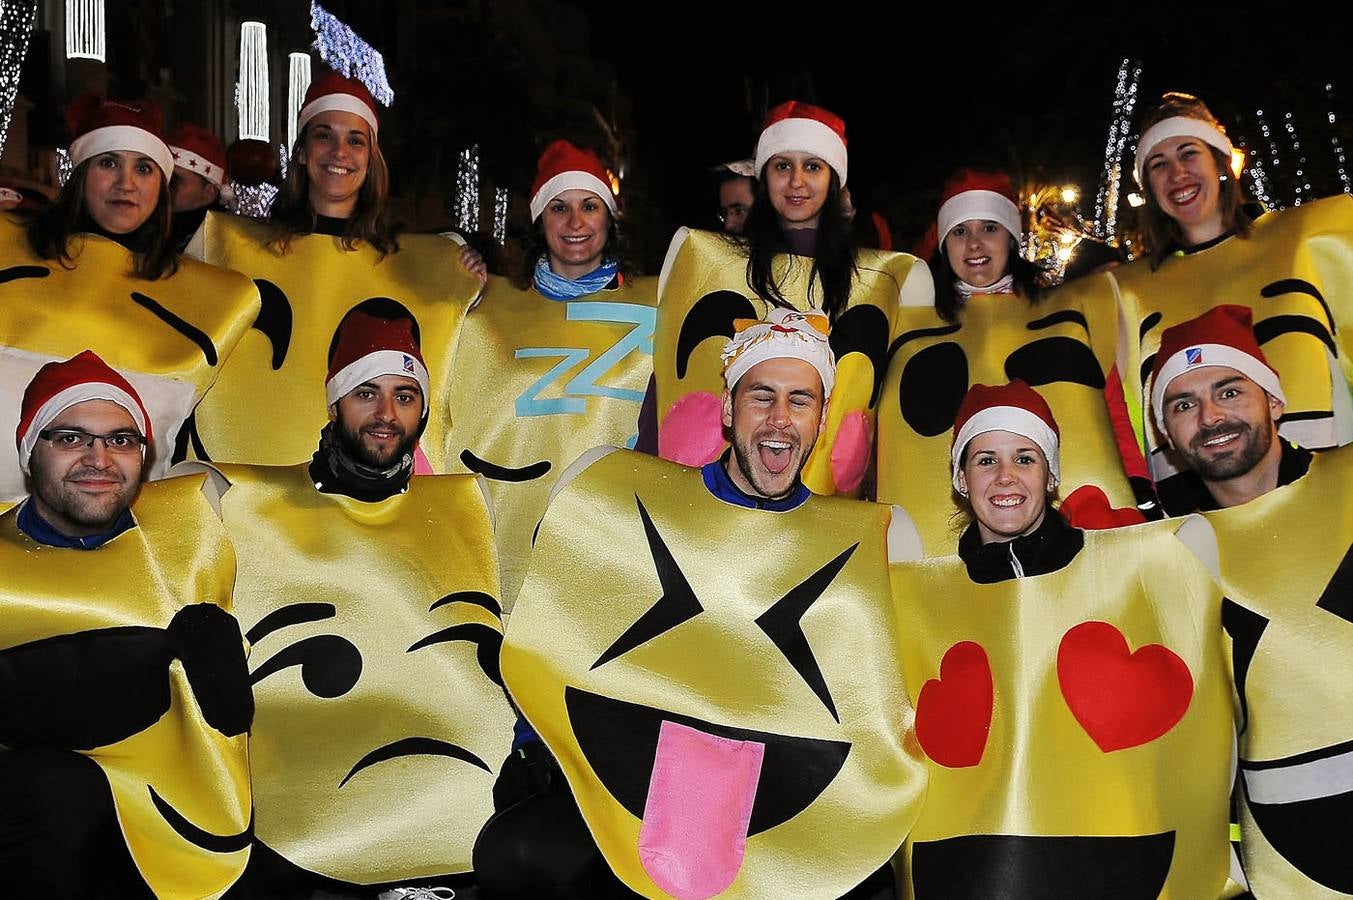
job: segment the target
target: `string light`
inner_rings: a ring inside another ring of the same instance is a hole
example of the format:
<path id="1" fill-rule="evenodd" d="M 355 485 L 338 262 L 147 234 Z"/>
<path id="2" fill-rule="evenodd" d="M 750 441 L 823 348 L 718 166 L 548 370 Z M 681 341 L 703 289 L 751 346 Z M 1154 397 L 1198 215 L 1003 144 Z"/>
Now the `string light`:
<path id="1" fill-rule="evenodd" d="M 494 196 L 494 213 L 493 236 L 495 241 L 500 245 L 505 245 L 507 234 L 507 220 L 509 193 L 506 188 L 496 188 Z"/>
<path id="2" fill-rule="evenodd" d="M 1260 173 L 1265 185 L 1261 191 L 1257 186 L 1257 196 L 1265 206 L 1274 209 L 1280 210 L 1286 208 L 1277 194 L 1273 180 L 1277 177 L 1276 171 L 1270 175 L 1264 176 L 1264 166 L 1257 153 L 1255 160 L 1251 167 Z M 1256 117 L 1259 123 L 1262 136 L 1267 144 L 1272 162 L 1272 169 L 1277 170 L 1281 163 L 1278 146 L 1273 136 L 1262 109 L 1256 111 Z"/>
<path id="3" fill-rule="evenodd" d="M 241 24 L 240 39 L 239 79 L 236 89 L 239 139 L 269 140 L 269 90 L 266 25 L 256 21 L 246 21 Z"/>
<path id="4" fill-rule="evenodd" d="M 1334 91 L 1332 83 L 1326 83 L 1325 88 L 1326 97 L 1329 102 L 1330 108 L 1327 117 L 1331 132 L 1331 143 L 1336 162 L 1336 169 L 1343 193 L 1353 193 L 1353 189 L 1347 169 L 1345 154 L 1336 124 L 1336 117 L 1334 111 Z"/>
<path id="5" fill-rule="evenodd" d="M 104 62 L 106 55 L 106 33 L 104 0 L 66 0 L 65 17 L 66 58 L 85 58 Z"/>
<path id="6" fill-rule="evenodd" d="M 315 34 L 314 45 L 323 61 L 332 69 L 348 77 L 355 77 L 365 85 L 376 100 L 386 106 L 393 104 L 394 93 L 388 82 L 382 54 L 377 51 L 354 33 L 352 29 L 312 0 L 311 5 L 311 27 Z"/>
<path id="7" fill-rule="evenodd" d="M 311 60 L 309 54 L 301 52 L 289 53 L 289 70 L 287 136 L 287 147 L 294 147 L 298 136 L 297 117 L 306 92 L 311 82 Z M 287 154 L 283 153 L 284 161 Z"/>
<path id="8" fill-rule="evenodd" d="M 1301 154 L 1301 143 L 1294 126 L 1292 112 L 1286 112 L 1284 119 L 1284 124 L 1291 146 L 1293 156 L 1296 160 L 1294 195 L 1293 206 L 1300 206 L 1307 195 L 1311 195 L 1312 187 L 1306 179 L 1304 168 L 1307 161 L 1305 156 Z"/>
<path id="9" fill-rule="evenodd" d="M 479 230 L 479 146 L 475 144 L 460 153 L 457 172 L 457 190 L 455 202 L 455 221 L 462 234 L 471 234 Z"/>
<path id="10" fill-rule="evenodd" d="M 57 148 L 56 153 L 57 180 L 59 186 L 63 187 L 70 177 L 73 172 L 74 167 L 68 152 L 66 148 Z"/>
<path id="11" fill-rule="evenodd" d="M 262 219 L 267 218 L 272 204 L 277 194 L 277 188 L 267 182 L 254 186 L 245 186 L 232 181 L 232 187 L 235 199 L 233 212 L 239 215 Z"/>
<path id="12" fill-rule="evenodd" d="M 37 7 L 32 2 L 0 2 L 0 152 L 6 141 L 15 99 L 18 89 L 22 65 L 27 52 Z"/>
<path id="13" fill-rule="evenodd" d="M 1096 198 L 1093 231 L 1099 237 L 1112 241 L 1115 235 L 1121 182 L 1122 157 L 1131 132 L 1131 121 L 1137 97 L 1142 70 L 1142 65 L 1125 58 L 1119 66 L 1112 108 L 1113 114 L 1106 144 L 1104 168 Z"/>

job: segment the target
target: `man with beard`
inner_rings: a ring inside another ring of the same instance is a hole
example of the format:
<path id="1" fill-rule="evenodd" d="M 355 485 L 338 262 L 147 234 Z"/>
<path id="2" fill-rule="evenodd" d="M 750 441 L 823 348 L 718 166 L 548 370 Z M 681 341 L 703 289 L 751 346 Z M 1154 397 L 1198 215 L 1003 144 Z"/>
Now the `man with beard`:
<path id="1" fill-rule="evenodd" d="M 1173 515 L 1238 506 L 1303 476 L 1311 463 L 1311 452 L 1294 446 L 1279 436 L 1277 426 L 1286 402 L 1277 372 L 1268 364 L 1254 335 L 1249 307 L 1224 304 L 1165 331 L 1154 364 L 1151 383 L 1151 403 L 1155 419 L 1173 449 L 1196 477 L 1191 489 L 1166 499 L 1166 512 Z"/>

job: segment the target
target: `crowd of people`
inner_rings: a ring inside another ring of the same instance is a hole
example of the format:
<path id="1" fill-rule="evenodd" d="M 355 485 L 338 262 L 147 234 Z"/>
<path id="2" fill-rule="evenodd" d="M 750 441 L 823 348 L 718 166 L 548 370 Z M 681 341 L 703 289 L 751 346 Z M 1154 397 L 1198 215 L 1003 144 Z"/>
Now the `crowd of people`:
<path id="1" fill-rule="evenodd" d="M 1342 195 L 1271 213 L 1244 196 L 1225 129 L 1197 97 L 1168 94 L 1143 119 L 1133 170 L 1145 198 L 1147 256 L 1057 284 L 1023 256 L 1020 198 L 1006 173 L 958 167 L 943 186 L 930 245 L 905 254 L 849 202 L 846 122 L 825 108 L 792 99 L 771 109 L 751 156 L 720 168 L 718 232 L 678 228 L 659 276 L 631 271 L 609 173 L 596 152 L 556 139 L 540 154 L 520 272 L 500 278 L 456 235 L 406 233 L 392 220 L 378 104 L 356 78 L 318 76 L 303 100 L 285 182 L 266 220 L 231 215 L 223 143 L 190 123 L 166 137 L 154 102 L 86 95 L 68 109 L 72 173 L 50 205 L 0 217 L 0 425 L 14 427 L 13 451 L 0 451 L 0 844 L 0 891 L 13 896 L 303 898 L 785 897 L 1300 897 L 1353 895 L 1349 859 L 1353 539 L 1353 200 Z"/>

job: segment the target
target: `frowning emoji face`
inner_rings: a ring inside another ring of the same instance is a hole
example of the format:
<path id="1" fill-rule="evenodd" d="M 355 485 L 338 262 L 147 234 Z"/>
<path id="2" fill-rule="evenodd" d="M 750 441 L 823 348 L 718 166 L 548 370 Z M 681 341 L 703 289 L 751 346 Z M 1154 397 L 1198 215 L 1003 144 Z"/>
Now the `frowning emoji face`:
<path id="1" fill-rule="evenodd" d="M 591 830 L 611 867 L 631 888 L 651 896 L 784 896 L 797 891 L 839 897 L 884 863 L 903 837 L 918 807 L 921 782 L 892 640 L 896 625 L 886 608 L 885 509 L 819 497 L 792 513 L 769 513 L 726 505 L 708 494 L 698 472 L 619 450 L 594 463 L 556 497 L 545 517 L 503 651 L 504 676 L 515 699 L 561 763 Z M 770 533 L 783 552 L 739 554 L 731 548 L 757 546 Z"/>

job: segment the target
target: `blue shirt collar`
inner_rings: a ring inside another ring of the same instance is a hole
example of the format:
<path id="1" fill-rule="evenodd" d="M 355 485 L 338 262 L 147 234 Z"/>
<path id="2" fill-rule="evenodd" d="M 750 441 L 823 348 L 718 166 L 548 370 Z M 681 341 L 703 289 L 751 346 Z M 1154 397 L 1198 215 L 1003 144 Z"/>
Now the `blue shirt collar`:
<path id="1" fill-rule="evenodd" d="M 728 450 L 718 459 L 703 466 L 701 470 L 704 484 L 713 496 L 727 503 L 747 508 L 779 512 L 791 511 L 802 505 L 812 494 L 801 481 L 796 480 L 794 487 L 784 498 L 768 499 L 750 495 L 741 490 L 732 480 L 727 471 L 726 465 L 732 450 Z"/>
<path id="2" fill-rule="evenodd" d="M 44 519 L 36 510 L 36 505 L 29 499 L 24 501 L 17 514 L 17 528 L 36 542 L 53 547 L 88 550 L 97 549 L 136 525 L 130 509 L 125 509 L 108 531 L 84 537 L 71 537 L 62 533 Z"/>

